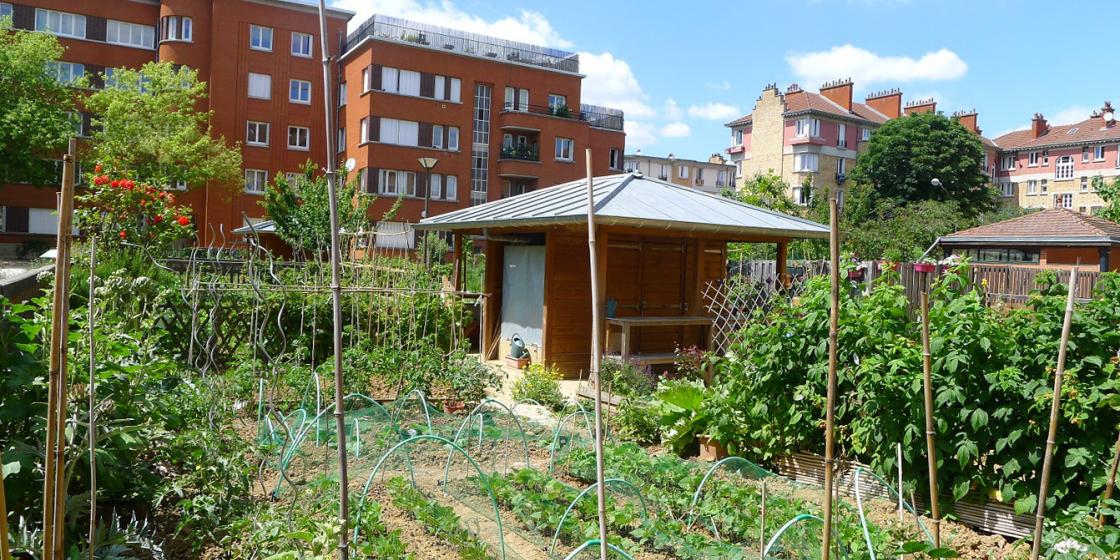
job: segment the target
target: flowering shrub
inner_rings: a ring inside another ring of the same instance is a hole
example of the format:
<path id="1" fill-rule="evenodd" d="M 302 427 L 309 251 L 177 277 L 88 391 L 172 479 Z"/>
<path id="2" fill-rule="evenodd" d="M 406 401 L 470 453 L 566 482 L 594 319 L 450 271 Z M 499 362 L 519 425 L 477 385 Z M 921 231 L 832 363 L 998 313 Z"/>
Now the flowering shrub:
<path id="1" fill-rule="evenodd" d="M 87 233 L 95 233 L 107 242 L 122 245 L 139 246 L 149 250 L 165 249 L 176 240 L 191 236 L 194 232 L 189 207 L 177 204 L 175 195 L 153 185 L 140 183 L 126 177 L 118 177 L 110 173 L 103 173 L 102 165 L 97 164 L 88 184 L 92 186 L 78 198 L 78 226 Z"/>

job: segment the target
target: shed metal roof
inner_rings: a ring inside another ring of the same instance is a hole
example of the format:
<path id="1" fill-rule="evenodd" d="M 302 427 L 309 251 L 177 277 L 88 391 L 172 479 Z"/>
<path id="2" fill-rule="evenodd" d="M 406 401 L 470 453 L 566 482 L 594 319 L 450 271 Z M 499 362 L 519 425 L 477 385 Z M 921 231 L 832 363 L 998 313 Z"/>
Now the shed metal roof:
<path id="1" fill-rule="evenodd" d="M 808 220 L 745 204 L 720 196 L 650 178 L 637 172 L 593 178 L 593 194 L 597 224 L 635 227 L 667 231 L 702 232 L 725 234 L 732 238 L 759 236 L 803 238 L 827 238 L 829 227 Z M 546 226 L 587 223 L 587 181 L 583 179 L 424 219 L 414 227 L 425 230 L 452 230 Z"/>

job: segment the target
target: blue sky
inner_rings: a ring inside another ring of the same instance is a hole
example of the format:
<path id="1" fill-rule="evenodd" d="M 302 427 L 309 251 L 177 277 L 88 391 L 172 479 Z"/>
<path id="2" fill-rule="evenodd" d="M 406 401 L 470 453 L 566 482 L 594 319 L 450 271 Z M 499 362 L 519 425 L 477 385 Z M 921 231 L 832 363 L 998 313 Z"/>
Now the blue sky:
<path id="1" fill-rule="evenodd" d="M 710 2 L 596 2 L 530 3 L 501 0 L 333 0 L 332 5 L 357 11 L 353 26 L 376 12 L 581 52 L 585 102 L 618 107 L 627 111 L 627 151 L 701 159 L 728 146 L 729 131 L 722 124 L 750 111 L 763 86 L 774 81 L 782 88 L 794 81 L 813 92 L 827 79 L 852 77 L 858 101 L 869 91 L 901 87 L 905 100 L 935 96 L 940 110 L 978 109 L 980 127 L 989 138 L 1028 125 L 1034 112 L 1041 112 L 1056 124 L 1079 121 L 1112 97 L 1119 79 L 1112 71 L 1114 26 L 1120 5 L 1105 1 L 1058 2 L 877 0 L 813 0 Z"/>

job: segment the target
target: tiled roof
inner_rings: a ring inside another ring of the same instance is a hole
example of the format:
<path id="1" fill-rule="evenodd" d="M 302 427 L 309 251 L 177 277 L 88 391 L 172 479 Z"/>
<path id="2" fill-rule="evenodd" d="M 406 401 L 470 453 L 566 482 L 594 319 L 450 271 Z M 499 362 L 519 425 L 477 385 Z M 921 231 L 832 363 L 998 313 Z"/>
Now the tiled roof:
<path id="1" fill-rule="evenodd" d="M 1100 117 L 1091 117 L 1078 123 L 1063 125 L 1051 125 L 1047 131 L 1037 138 L 1033 138 L 1032 129 L 1017 130 L 1003 135 L 995 139 L 996 145 L 1005 150 L 1015 150 L 1058 145 L 1088 143 L 1120 140 L 1120 125 L 1105 126 L 1104 120 Z"/>
<path id="2" fill-rule="evenodd" d="M 783 93 L 786 109 L 785 115 L 812 112 L 858 120 L 862 120 L 877 124 L 882 124 L 890 118 L 863 103 L 853 102 L 851 111 L 847 111 L 841 106 L 819 94 L 801 90 L 801 91 Z M 736 127 L 751 123 L 753 114 L 748 114 L 726 124 L 727 127 Z"/>
<path id="3" fill-rule="evenodd" d="M 744 116 L 725 124 L 728 127 L 732 127 L 741 126 L 752 122 L 752 114 L 748 114 Z"/>
<path id="4" fill-rule="evenodd" d="M 1034 243 L 1039 244 L 1044 242 L 1059 243 L 1095 243 L 1099 244 L 1120 243 L 1120 224 L 1097 217 L 1089 216 L 1066 209 L 1055 208 L 1040 211 L 1007 220 L 960 231 L 943 237 L 942 242 L 949 244 L 957 243 L 990 241 Z"/>

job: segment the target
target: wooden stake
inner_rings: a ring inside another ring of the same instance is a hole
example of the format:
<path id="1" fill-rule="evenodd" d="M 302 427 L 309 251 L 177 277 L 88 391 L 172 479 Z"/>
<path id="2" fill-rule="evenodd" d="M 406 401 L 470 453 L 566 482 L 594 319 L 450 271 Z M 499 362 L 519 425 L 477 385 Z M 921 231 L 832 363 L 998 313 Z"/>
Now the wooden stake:
<path id="1" fill-rule="evenodd" d="M 87 538 L 89 549 L 89 560 L 95 560 L 95 536 L 97 521 L 97 472 L 95 451 L 97 442 L 96 393 L 95 340 L 95 314 L 96 254 L 97 234 L 90 234 L 90 253 L 88 298 L 87 302 L 89 358 L 88 371 L 89 375 L 88 386 L 88 455 L 90 475 L 90 488 L 89 525 Z"/>
<path id="2" fill-rule="evenodd" d="M 5 495 L 3 475 L 0 472 L 0 560 L 10 560 L 10 554 L 8 537 L 6 499 Z M 0 450 L 0 468 L 4 464 L 2 458 L 2 450 Z"/>
<path id="3" fill-rule="evenodd" d="M 839 242 L 838 207 L 835 192 L 829 198 L 830 223 L 831 283 L 831 302 L 829 336 L 829 356 L 825 435 L 824 484 L 822 549 L 821 554 L 822 560 L 829 560 L 831 551 L 833 490 L 834 486 L 834 432 L 837 385 L 839 302 Z"/>
<path id="4" fill-rule="evenodd" d="M 319 0 L 320 45 L 322 54 L 324 115 L 326 127 L 326 175 L 328 186 L 328 200 L 330 219 L 330 257 L 333 322 L 334 380 L 335 392 L 334 413 L 336 424 L 339 470 L 339 518 L 338 557 L 342 560 L 349 559 L 349 528 L 348 521 L 349 506 L 348 491 L 349 493 L 344 395 L 342 349 L 342 318 L 340 254 L 338 200 L 338 179 L 335 172 L 337 153 L 333 146 L 336 136 L 333 115 L 336 108 L 333 102 L 331 83 L 331 61 L 326 20 L 325 0 Z"/>
<path id="5" fill-rule="evenodd" d="M 63 156 L 63 174 L 58 206 L 56 259 L 54 272 L 55 280 L 52 308 L 52 323 L 49 352 L 47 426 L 44 473 L 43 526 L 43 560 L 54 560 L 62 557 L 63 535 L 63 524 L 66 490 L 63 486 L 63 475 L 65 468 L 65 424 L 67 405 L 67 378 L 68 300 L 74 188 L 74 155 L 76 151 L 76 141 L 71 139 L 68 153 Z"/>
<path id="6" fill-rule="evenodd" d="M 933 527 L 934 546 L 939 548 L 941 544 L 940 533 L 940 525 L 939 494 L 937 476 L 936 434 L 934 416 L 934 404 L 932 386 L 931 359 L 928 307 L 928 291 L 922 291 L 920 295 L 921 311 L 921 329 L 923 356 L 923 385 L 928 468 L 930 500 L 930 505 Z"/>
<path id="7" fill-rule="evenodd" d="M 903 479 L 903 471 L 902 460 L 903 462 L 902 446 L 901 442 L 896 444 L 897 460 L 897 474 L 898 514 L 898 520 L 902 523 L 904 515 L 904 502 L 902 493 Z"/>
<path id="8" fill-rule="evenodd" d="M 1105 506 L 1105 502 L 1109 501 L 1112 497 L 1113 492 L 1117 476 L 1118 467 L 1120 467 L 1120 435 L 1118 435 L 1113 458 L 1110 468 L 1109 475 L 1103 495 L 1098 518 L 1098 524 L 1104 525 L 1104 517 L 1103 509 Z"/>
<path id="9" fill-rule="evenodd" d="M 1076 264 L 1070 271 L 1070 275 L 1066 305 L 1055 373 L 1049 424 L 1036 511 L 1034 532 L 1030 560 L 1037 560 L 1040 553 L 1046 502 L 1049 486 L 1049 479 L 1052 466 L 1053 455 L 1060 414 L 1060 403 L 1067 348 L 1071 328 L 1077 272 Z"/>
<path id="10" fill-rule="evenodd" d="M 601 357 L 600 293 L 596 239 L 595 213 L 593 187 L 592 153 L 589 147 L 585 152 L 587 180 L 587 219 L 590 273 L 592 318 L 590 378 L 594 380 L 595 388 L 595 401 L 594 406 L 597 500 L 600 549 L 600 560 L 607 560 L 608 549 L 605 495 L 602 417 L 602 386 L 599 376 Z"/>
<path id="11" fill-rule="evenodd" d="M 763 558 L 765 554 L 766 540 L 766 530 L 765 526 L 766 522 L 766 516 L 767 484 L 764 478 L 761 485 L 761 498 L 760 521 L 760 539 L 759 543 L 760 549 L 760 558 Z"/>

